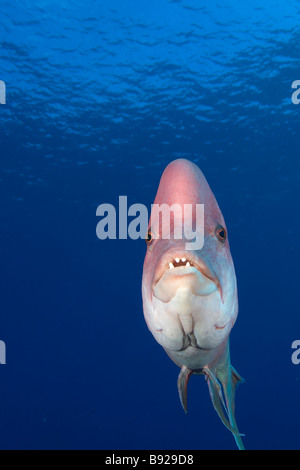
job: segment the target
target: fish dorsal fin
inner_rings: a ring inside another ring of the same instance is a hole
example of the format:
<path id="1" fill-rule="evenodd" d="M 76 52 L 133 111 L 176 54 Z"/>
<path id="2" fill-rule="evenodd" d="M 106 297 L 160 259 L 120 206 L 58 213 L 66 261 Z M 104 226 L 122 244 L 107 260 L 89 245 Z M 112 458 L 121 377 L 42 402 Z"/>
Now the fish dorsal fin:
<path id="1" fill-rule="evenodd" d="M 187 413 L 187 385 L 190 377 L 193 373 L 193 371 L 187 367 L 183 365 L 179 374 L 177 383 L 180 400 L 185 413 Z"/>

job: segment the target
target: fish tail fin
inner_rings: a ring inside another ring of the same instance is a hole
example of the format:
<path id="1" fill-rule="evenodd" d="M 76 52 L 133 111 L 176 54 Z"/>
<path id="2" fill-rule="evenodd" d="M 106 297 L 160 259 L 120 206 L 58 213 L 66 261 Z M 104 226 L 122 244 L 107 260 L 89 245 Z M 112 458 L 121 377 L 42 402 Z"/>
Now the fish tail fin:
<path id="1" fill-rule="evenodd" d="M 180 401 L 185 412 L 186 414 L 187 412 L 187 385 L 190 377 L 193 373 L 193 371 L 187 367 L 183 365 L 179 374 L 177 384 L 180 400 Z"/>
<path id="2" fill-rule="evenodd" d="M 225 384 L 224 388 L 224 392 L 226 404 L 228 412 L 229 420 L 232 427 L 237 431 L 234 433 L 234 437 L 239 450 L 245 450 L 241 437 L 245 434 L 240 434 L 237 427 L 235 416 L 235 395 L 236 389 L 239 384 L 244 382 L 244 380 L 231 365 L 230 367 L 230 380 Z"/>
<path id="3" fill-rule="evenodd" d="M 245 435 L 239 433 L 235 418 L 235 391 L 238 384 L 244 382 L 242 378 L 230 364 L 229 353 L 229 347 L 225 363 L 221 367 L 216 369 L 215 373 L 206 366 L 203 370 L 208 384 L 209 390 L 213 405 L 223 423 L 232 433 L 235 439 L 237 445 L 240 450 L 245 450 L 241 437 Z"/>

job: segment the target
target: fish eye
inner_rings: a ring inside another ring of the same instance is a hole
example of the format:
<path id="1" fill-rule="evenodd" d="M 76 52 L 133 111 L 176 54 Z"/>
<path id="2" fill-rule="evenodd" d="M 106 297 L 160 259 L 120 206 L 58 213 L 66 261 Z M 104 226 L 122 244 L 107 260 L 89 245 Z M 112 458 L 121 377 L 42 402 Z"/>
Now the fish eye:
<path id="1" fill-rule="evenodd" d="M 219 225 L 218 225 L 215 232 L 218 239 L 223 243 L 225 243 L 227 236 L 226 230 L 223 226 Z"/>
<path id="2" fill-rule="evenodd" d="M 145 238 L 147 245 L 150 245 L 153 239 L 153 237 L 151 231 L 148 231 L 146 238 Z"/>

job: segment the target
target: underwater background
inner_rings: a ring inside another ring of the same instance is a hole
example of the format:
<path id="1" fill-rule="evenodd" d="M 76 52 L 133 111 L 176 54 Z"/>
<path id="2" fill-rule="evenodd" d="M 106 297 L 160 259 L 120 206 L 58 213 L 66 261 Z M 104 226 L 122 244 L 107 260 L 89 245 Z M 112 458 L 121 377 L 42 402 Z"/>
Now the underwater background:
<path id="1" fill-rule="evenodd" d="M 292 83 L 300 78 L 300 1 L 252 0 L 239 1 L 155 0 L 25 0 L 18 3 L 2 1 L 0 15 L 0 79 L 6 84 L 6 104 L 0 105 L 0 236 L 1 264 L 0 339 L 6 343 L 6 364 L 0 367 L 0 449 L 235 449 L 235 441 L 214 411 L 204 377 L 192 376 L 189 385 L 187 416 L 181 408 L 176 385 L 179 368 L 173 364 L 148 330 L 142 312 L 141 281 L 146 245 L 144 240 L 99 240 L 96 235 L 96 208 L 104 202 L 118 206 L 119 194 L 128 196 L 128 205 L 139 202 L 151 208 L 161 175 L 168 162 L 181 157 L 194 161 L 202 169 L 218 201 L 226 221 L 239 289 L 239 316 L 231 334 L 231 362 L 245 380 L 236 393 L 236 419 L 247 449 L 300 449 L 299 419 L 300 365 L 292 364 L 292 342 L 300 338 L 299 305 L 299 193 L 300 107 L 292 103 Z"/>

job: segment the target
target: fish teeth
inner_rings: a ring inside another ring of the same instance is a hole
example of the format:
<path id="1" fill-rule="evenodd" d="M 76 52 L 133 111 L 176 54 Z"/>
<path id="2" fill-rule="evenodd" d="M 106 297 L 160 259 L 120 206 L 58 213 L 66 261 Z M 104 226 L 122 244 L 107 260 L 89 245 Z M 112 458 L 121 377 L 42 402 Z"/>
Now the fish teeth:
<path id="1" fill-rule="evenodd" d="M 169 269 L 173 269 L 174 267 L 178 267 L 179 264 L 179 267 L 191 267 L 191 264 L 185 257 L 181 258 L 175 257 L 172 262 L 169 262 Z"/>

